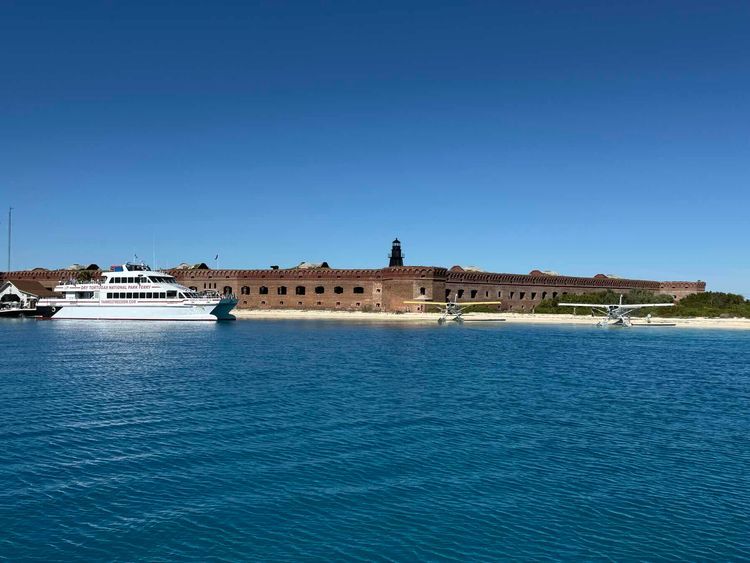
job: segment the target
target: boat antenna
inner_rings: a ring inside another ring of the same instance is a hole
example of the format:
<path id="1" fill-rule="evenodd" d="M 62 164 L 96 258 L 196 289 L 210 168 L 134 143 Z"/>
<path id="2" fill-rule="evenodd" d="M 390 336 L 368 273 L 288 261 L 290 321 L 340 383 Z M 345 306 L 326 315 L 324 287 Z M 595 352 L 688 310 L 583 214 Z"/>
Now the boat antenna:
<path id="1" fill-rule="evenodd" d="M 12 214 L 13 208 L 9 206 L 8 219 L 8 239 L 7 262 L 7 271 L 10 272 L 11 270 L 11 252 L 12 230 Z"/>

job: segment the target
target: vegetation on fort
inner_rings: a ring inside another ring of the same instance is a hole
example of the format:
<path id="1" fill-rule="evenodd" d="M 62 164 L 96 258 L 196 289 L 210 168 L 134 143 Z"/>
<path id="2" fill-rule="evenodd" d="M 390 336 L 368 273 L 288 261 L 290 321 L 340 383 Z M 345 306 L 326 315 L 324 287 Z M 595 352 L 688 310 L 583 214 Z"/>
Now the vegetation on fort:
<path id="1" fill-rule="evenodd" d="M 76 273 L 75 278 L 78 283 L 87 283 L 92 281 L 94 276 L 92 271 L 88 270 L 81 270 Z"/>
<path id="2" fill-rule="evenodd" d="M 690 295 L 677 302 L 670 308 L 645 309 L 635 312 L 632 316 L 647 316 L 650 312 L 653 316 L 666 317 L 741 317 L 750 318 L 750 301 L 740 295 L 717 292 L 704 292 Z M 619 302 L 619 294 L 609 291 L 575 295 L 562 295 L 555 299 L 544 300 L 535 308 L 535 312 L 544 314 L 555 313 L 572 313 L 571 307 L 560 307 L 559 303 L 569 302 L 599 304 L 611 304 Z M 627 304 L 644 303 L 670 303 L 674 300 L 670 295 L 654 294 L 644 291 L 637 290 L 623 295 L 623 303 Z M 592 309 L 585 307 L 576 307 L 575 314 L 590 315 Z"/>
<path id="3" fill-rule="evenodd" d="M 677 302 L 674 307 L 658 311 L 658 316 L 669 317 L 722 317 L 726 318 L 737 317 L 750 318 L 750 300 L 745 299 L 742 295 L 718 292 L 706 292 L 689 295 Z"/>

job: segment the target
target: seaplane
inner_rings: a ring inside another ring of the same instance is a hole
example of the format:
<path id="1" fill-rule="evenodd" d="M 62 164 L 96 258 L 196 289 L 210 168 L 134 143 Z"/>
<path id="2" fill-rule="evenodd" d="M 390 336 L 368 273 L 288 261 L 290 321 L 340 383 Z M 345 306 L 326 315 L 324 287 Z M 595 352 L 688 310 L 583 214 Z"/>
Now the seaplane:
<path id="1" fill-rule="evenodd" d="M 405 304 L 417 304 L 427 306 L 432 306 L 437 307 L 440 314 L 438 320 L 438 324 L 443 324 L 449 321 L 460 323 L 464 323 L 463 313 L 469 308 L 480 305 L 500 305 L 502 301 L 483 301 L 466 303 L 457 301 L 457 293 L 453 301 L 441 302 L 437 302 L 425 300 L 418 300 L 404 301 Z M 496 319 L 500 321 L 505 319 Z"/>
<path id="2" fill-rule="evenodd" d="M 592 309 L 592 316 L 595 316 L 595 312 L 602 317 L 595 326 L 618 326 L 629 327 L 633 326 L 630 316 L 634 312 L 643 308 L 658 307 L 673 307 L 673 303 L 628 304 L 623 304 L 623 295 L 620 295 L 620 299 L 618 304 L 605 304 L 605 305 L 586 303 L 558 303 L 559 306 L 574 307 L 584 307 Z M 647 318 L 647 323 L 652 322 L 650 313 Z M 668 325 L 659 325 L 662 326 L 670 326 Z"/>

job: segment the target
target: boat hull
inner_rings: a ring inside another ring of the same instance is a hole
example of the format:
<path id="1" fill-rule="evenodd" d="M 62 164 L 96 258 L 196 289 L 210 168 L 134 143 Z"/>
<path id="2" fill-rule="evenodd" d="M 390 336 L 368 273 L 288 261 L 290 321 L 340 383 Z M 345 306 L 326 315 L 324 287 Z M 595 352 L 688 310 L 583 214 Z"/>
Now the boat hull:
<path id="1" fill-rule="evenodd" d="M 234 320 L 234 316 L 230 314 L 236 302 L 222 300 L 218 302 L 199 304 L 192 303 L 186 304 L 177 303 L 173 304 L 113 305 L 104 305 L 79 303 L 69 304 L 57 302 L 53 304 L 37 306 L 37 312 L 41 317 L 57 320 L 72 319 L 105 320 L 149 320 L 172 321 L 203 321 Z"/>

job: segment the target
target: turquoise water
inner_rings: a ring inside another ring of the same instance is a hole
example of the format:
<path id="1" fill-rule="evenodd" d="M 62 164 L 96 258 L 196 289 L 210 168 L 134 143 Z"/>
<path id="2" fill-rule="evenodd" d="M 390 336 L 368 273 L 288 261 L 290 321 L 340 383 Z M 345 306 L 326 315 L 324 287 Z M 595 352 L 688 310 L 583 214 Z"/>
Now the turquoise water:
<path id="1" fill-rule="evenodd" d="M 0 559 L 13 560 L 361 560 L 634 559 L 738 560 L 750 556 L 750 332 L 501 325 L 401 327 L 308 322 L 124 323 L 20 320 L 0 322 Z"/>

